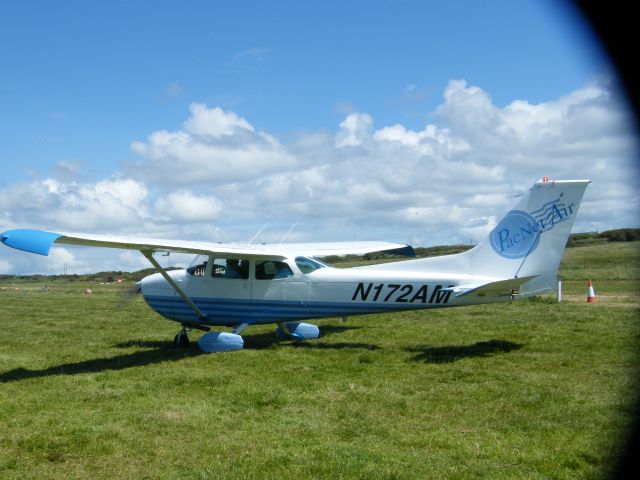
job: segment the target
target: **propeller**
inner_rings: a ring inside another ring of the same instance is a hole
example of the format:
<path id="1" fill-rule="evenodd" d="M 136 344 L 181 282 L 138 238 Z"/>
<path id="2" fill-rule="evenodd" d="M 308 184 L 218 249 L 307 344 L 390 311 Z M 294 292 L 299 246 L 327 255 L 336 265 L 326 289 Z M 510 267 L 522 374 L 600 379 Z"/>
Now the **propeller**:
<path id="1" fill-rule="evenodd" d="M 122 288 L 118 298 L 118 307 L 123 308 L 129 304 L 134 301 L 141 292 L 141 286 L 139 281 L 134 284 Z"/>

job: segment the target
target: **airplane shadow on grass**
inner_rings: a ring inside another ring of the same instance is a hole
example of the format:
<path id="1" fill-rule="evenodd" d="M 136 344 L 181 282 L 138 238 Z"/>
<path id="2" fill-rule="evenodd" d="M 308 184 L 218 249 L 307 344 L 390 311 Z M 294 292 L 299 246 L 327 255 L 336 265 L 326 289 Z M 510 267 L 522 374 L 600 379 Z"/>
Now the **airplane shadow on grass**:
<path id="1" fill-rule="evenodd" d="M 42 369 L 17 368 L 9 371 L 0 373 L 0 383 L 52 376 L 63 375 L 72 375 L 120 370 L 170 361 L 178 361 L 203 354 L 196 345 L 195 340 L 187 349 L 179 349 L 173 346 L 172 341 L 159 341 L 133 340 L 115 344 L 114 347 L 123 349 L 136 348 L 144 348 L 149 349 L 110 357 L 99 358 L 62 364 Z M 307 342 L 299 342 L 278 339 L 272 331 L 268 333 L 243 336 L 245 343 L 245 348 L 254 349 L 266 349 L 279 342 L 291 347 L 302 347 L 324 349 L 361 348 L 370 350 L 380 348 L 374 345 L 348 342 L 331 344 L 319 342 L 315 340 Z M 361 327 L 339 326 L 327 326 L 322 328 L 322 337 Z"/>
<path id="2" fill-rule="evenodd" d="M 423 346 L 419 346 L 405 349 L 418 354 L 410 359 L 417 362 L 432 363 L 436 364 L 443 363 L 451 363 L 465 358 L 486 357 L 501 353 L 507 353 L 522 348 L 524 344 L 514 343 L 509 341 L 492 339 L 488 341 L 478 342 L 472 345 L 467 345 L 461 346 L 455 345 L 435 347 Z"/>
<path id="3" fill-rule="evenodd" d="M 201 354 L 195 345 L 185 349 L 176 349 L 171 342 L 160 342 L 134 341 L 115 345 L 119 348 L 131 348 L 138 346 L 152 349 L 111 357 L 98 358 L 62 364 L 43 369 L 35 369 L 17 368 L 0 374 L 0 383 L 59 375 L 74 375 L 88 373 L 94 373 L 111 370 L 116 371 L 139 366 L 143 366 L 168 361 L 176 361 Z"/>
<path id="4" fill-rule="evenodd" d="M 357 348 L 372 350 L 380 348 L 375 345 L 357 342 L 323 343 L 322 339 L 330 335 L 342 333 L 349 330 L 358 329 L 363 328 L 359 326 L 333 326 L 327 325 L 320 328 L 320 339 L 305 341 L 299 341 L 281 340 L 276 337 L 273 332 L 269 332 L 261 334 L 243 336 L 245 348 L 257 350 L 266 349 L 277 343 L 281 343 L 289 347 L 296 348 L 321 349 L 334 349 Z"/>

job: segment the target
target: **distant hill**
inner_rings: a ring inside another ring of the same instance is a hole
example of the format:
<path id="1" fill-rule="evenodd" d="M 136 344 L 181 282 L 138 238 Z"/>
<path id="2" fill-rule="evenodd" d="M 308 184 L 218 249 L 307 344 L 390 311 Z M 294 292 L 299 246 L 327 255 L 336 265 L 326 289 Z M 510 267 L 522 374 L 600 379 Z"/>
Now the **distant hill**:
<path id="1" fill-rule="evenodd" d="M 89 274 L 48 275 L 34 275 L 18 276 L 23 280 L 36 282 L 44 280 L 58 280 L 90 282 L 103 283 L 114 283 L 120 281 L 127 283 L 136 282 L 149 275 L 157 272 L 154 267 L 140 270 L 134 272 L 112 271 L 100 272 Z M 0 281 L 8 279 L 15 279 L 16 275 L 0 275 Z M 172 270 L 177 269 L 169 267 L 168 270 Z"/>
<path id="2" fill-rule="evenodd" d="M 571 234 L 567 243 L 567 247 L 575 247 L 600 243 L 611 242 L 627 242 L 640 240 L 640 228 L 624 228 L 620 229 L 617 229 L 605 231 L 601 233 L 594 232 Z"/>

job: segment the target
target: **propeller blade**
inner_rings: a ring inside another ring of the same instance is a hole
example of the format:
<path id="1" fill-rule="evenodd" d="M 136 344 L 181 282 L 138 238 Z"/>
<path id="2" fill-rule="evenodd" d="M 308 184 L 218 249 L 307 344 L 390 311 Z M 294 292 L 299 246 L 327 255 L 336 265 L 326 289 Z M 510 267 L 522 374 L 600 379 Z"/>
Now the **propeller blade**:
<path id="1" fill-rule="evenodd" d="M 118 305 L 121 309 L 133 301 L 134 301 L 141 292 L 141 288 L 140 281 L 134 284 L 123 288 L 120 293 L 118 300 Z"/>

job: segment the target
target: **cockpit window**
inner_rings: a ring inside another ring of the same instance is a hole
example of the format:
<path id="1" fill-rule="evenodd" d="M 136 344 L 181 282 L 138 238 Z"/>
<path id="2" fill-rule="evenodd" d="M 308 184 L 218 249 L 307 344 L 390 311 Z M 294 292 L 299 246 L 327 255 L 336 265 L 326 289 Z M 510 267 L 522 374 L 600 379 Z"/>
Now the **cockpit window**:
<path id="1" fill-rule="evenodd" d="M 256 263 L 256 279 L 261 280 L 284 279 L 293 276 L 293 273 L 291 269 L 285 262 L 277 261 L 264 261 Z"/>
<path id="2" fill-rule="evenodd" d="M 214 278 L 235 279 L 241 279 L 245 280 L 249 278 L 249 261 L 240 259 L 214 258 L 210 258 L 206 255 L 197 255 L 187 269 L 187 273 L 194 276 L 204 276 L 209 275 Z M 211 263 L 210 270 L 210 274 L 208 268 L 210 262 Z"/>
<path id="3" fill-rule="evenodd" d="M 187 273 L 194 276 L 204 276 L 205 274 L 208 261 L 208 255 L 197 255 L 191 263 L 187 269 Z"/>
<path id="4" fill-rule="evenodd" d="M 243 279 L 245 280 L 249 278 L 249 261 L 247 260 L 234 259 L 216 258 L 213 263 L 211 275 L 215 278 L 236 279 Z"/>
<path id="5" fill-rule="evenodd" d="M 326 265 L 316 260 L 306 257 L 297 257 L 295 260 L 297 266 L 303 274 L 308 274 L 318 269 L 327 267 Z"/>

